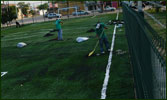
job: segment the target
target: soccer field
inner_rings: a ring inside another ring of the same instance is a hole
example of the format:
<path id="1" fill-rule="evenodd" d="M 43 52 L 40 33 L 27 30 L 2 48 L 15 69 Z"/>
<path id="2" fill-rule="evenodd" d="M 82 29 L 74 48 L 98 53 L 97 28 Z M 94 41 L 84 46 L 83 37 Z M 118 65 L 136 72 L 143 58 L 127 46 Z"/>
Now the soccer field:
<path id="1" fill-rule="evenodd" d="M 64 41 L 49 41 L 49 40 L 57 37 L 57 32 L 54 32 L 55 36 L 46 37 L 42 37 L 51 30 L 55 28 L 54 22 L 47 22 L 25 25 L 24 27 L 18 28 L 13 27 L 6 29 L 2 29 L 1 32 L 2 37 L 1 38 L 1 72 L 9 72 L 1 78 L 1 93 L 2 99 L 100 99 L 101 95 L 101 91 L 105 75 L 108 58 L 109 54 L 99 56 L 85 57 L 91 51 L 92 51 L 97 41 L 97 39 L 94 32 L 90 33 L 85 32 L 91 28 L 95 28 L 94 24 L 99 20 L 105 23 L 116 18 L 116 14 L 108 14 L 104 15 L 100 15 L 93 17 L 87 17 L 71 19 L 67 19 L 63 20 L 64 24 L 62 25 Z M 107 91 L 107 99 L 134 99 L 134 87 L 132 71 L 129 58 L 128 46 L 127 41 L 125 35 L 124 27 L 122 28 L 117 28 L 112 61 L 110 72 L 110 76 Z M 114 25 L 109 25 L 107 30 L 105 32 L 107 36 L 110 43 L 111 44 L 113 33 Z M 89 37 L 89 40 L 81 43 L 76 43 L 76 38 L 80 36 Z M 23 48 L 17 48 L 16 46 L 18 42 L 23 42 L 27 43 L 27 46 Z M 127 52 L 124 54 L 117 54 L 115 50 L 120 50 Z M 99 45 L 95 52 L 99 53 L 100 51 Z M 122 19 L 122 14 L 120 14 L 118 18 Z"/>

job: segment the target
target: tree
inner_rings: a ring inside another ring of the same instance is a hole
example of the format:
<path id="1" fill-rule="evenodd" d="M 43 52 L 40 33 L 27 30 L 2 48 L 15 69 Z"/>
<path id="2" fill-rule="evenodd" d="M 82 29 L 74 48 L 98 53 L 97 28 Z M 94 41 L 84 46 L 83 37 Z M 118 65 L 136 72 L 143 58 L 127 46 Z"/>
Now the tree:
<path id="1" fill-rule="evenodd" d="M 21 10 L 24 15 L 27 16 L 29 7 L 31 5 L 28 3 L 29 4 L 25 4 L 24 2 L 20 2 L 17 4 L 18 6 Z"/>
<path id="2" fill-rule="evenodd" d="M 8 11 L 9 17 L 9 22 L 12 21 L 12 20 L 17 18 L 16 11 L 16 7 L 14 6 L 10 6 Z"/>
<path id="3" fill-rule="evenodd" d="M 36 13 L 36 11 L 34 10 L 30 10 L 30 12 L 28 12 L 34 16 Z"/>
<path id="4" fill-rule="evenodd" d="M 7 8 L 3 8 L 2 14 L 1 17 L 1 22 L 2 24 L 6 24 L 8 21 L 8 17 Z"/>
<path id="5" fill-rule="evenodd" d="M 7 24 L 8 27 L 8 21 L 10 24 L 11 21 L 17 18 L 16 11 L 16 6 L 8 6 L 10 7 L 6 7 L 2 9 L 2 16 L 1 14 L 2 18 L 1 23 L 3 24 Z"/>
<path id="6" fill-rule="evenodd" d="M 47 10 L 48 8 L 48 3 L 46 3 L 39 5 L 37 8 L 40 10 L 45 10 L 43 9 Z"/>

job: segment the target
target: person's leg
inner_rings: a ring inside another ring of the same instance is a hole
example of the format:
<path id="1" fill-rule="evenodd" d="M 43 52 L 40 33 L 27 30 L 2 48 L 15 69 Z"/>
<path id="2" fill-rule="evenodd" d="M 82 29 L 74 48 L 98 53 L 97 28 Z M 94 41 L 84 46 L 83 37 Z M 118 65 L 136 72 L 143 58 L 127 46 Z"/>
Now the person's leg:
<path id="1" fill-rule="evenodd" d="M 58 40 L 60 40 L 60 38 L 61 30 L 59 28 L 58 33 Z"/>
<path id="2" fill-rule="evenodd" d="M 62 29 L 60 29 L 60 40 L 63 40 L 62 31 Z"/>
<path id="3" fill-rule="evenodd" d="M 104 52 L 103 47 L 103 39 L 102 38 L 100 39 L 99 40 L 100 49 L 101 53 Z"/>
<path id="4" fill-rule="evenodd" d="M 108 52 L 109 48 L 109 43 L 107 38 L 105 36 L 104 41 L 104 43 L 107 50 Z"/>

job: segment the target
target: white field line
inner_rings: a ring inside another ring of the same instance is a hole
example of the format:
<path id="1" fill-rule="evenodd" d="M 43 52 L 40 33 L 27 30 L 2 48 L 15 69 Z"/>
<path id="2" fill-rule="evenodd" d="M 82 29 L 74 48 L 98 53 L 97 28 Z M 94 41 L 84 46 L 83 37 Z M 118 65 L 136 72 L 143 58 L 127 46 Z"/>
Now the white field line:
<path id="1" fill-rule="evenodd" d="M 13 33 L 9 35 L 5 36 L 5 38 L 8 37 L 12 37 L 16 36 L 25 35 L 31 31 L 27 31 L 25 32 L 19 32 Z M 23 33 L 25 34 L 20 34 Z"/>
<path id="2" fill-rule="evenodd" d="M 31 37 L 40 36 L 41 34 L 40 35 L 39 34 L 35 34 L 30 36 L 30 37 L 29 34 L 26 33 L 26 34 L 22 34 L 22 36 L 17 38 L 15 37 L 15 38 L 10 38 L 16 36 L 16 35 L 13 34 L 9 36 L 6 36 L 5 39 L 2 39 L 1 41 L 11 41 L 11 40 L 19 40 L 19 39 L 31 38 Z M 76 30 L 86 29 L 91 27 L 80 27 L 75 29 Z M 37 33 L 48 33 L 46 31 L 44 32 L 43 30 L 42 32 L 37 32 Z M 74 30 L 74 29 L 64 29 L 64 30 Z M 79 33 L 82 33 L 86 31 L 80 32 Z M 52 30 L 52 29 L 48 29 L 48 30 Z M 76 33 L 76 32 L 73 32 Z M 58 33 L 56 32 L 56 33 Z M 18 32 L 19 33 L 19 32 Z M 17 35 L 18 36 L 18 35 Z M 8 39 L 9 38 L 9 39 Z"/>
<path id="3" fill-rule="evenodd" d="M 115 38 L 116 31 L 117 25 L 115 25 L 112 39 L 111 49 L 108 60 L 108 64 L 107 64 L 105 76 L 102 89 L 101 92 L 101 99 L 105 99 L 106 97 L 106 92 L 109 79 L 110 68 L 112 61 L 112 54 L 114 46 Z M 118 20 L 119 12 L 117 14 L 116 20 Z"/>
<path id="4" fill-rule="evenodd" d="M 8 36 L 8 35 L 4 37 L 15 36 L 20 35 L 22 33 L 27 33 L 25 32 L 15 32 L 17 33 L 13 33 Z"/>
<path id="5" fill-rule="evenodd" d="M 76 30 L 79 29 L 77 30 L 81 29 L 85 29 L 90 28 L 90 26 L 88 27 L 80 27 L 73 29 L 62 29 L 65 30 Z"/>
<path id="6" fill-rule="evenodd" d="M 96 17 L 96 15 L 95 15 L 90 18 L 92 18 Z"/>
<path id="7" fill-rule="evenodd" d="M 23 37 L 14 38 L 1 40 L 2 41 L 10 41 L 23 39 L 30 38 L 37 36 L 41 36 L 38 34 L 29 36 L 28 35 Z"/>
<path id="8" fill-rule="evenodd" d="M 166 29 L 166 26 L 164 25 L 152 15 L 145 11 L 144 12 L 145 14 L 150 17 L 157 23 L 162 27 Z"/>
<path id="9" fill-rule="evenodd" d="M 4 39 L 8 39 L 17 37 L 20 36 L 18 37 L 23 37 L 33 35 L 37 35 L 39 33 L 47 33 L 47 31 L 42 31 L 40 32 L 32 33 L 28 33 L 17 35 L 9 35 L 4 37 Z"/>
<path id="10" fill-rule="evenodd" d="M 8 73 L 9 72 L 1 72 L 1 77 Z"/>
<path id="11" fill-rule="evenodd" d="M 86 27 L 81 27 L 75 28 L 75 31 L 77 29 L 86 29 L 91 27 L 89 26 L 84 26 Z M 74 30 L 74 29 L 72 29 L 68 28 L 70 29 L 66 28 L 61 30 Z M 50 31 L 54 29 L 42 29 L 40 30 L 45 30 Z"/>
<path id="12" fill-rule="evenodd" d="M 150 3 L 155 5 L 159 7 L 165 8 L 167 7 L 160 4 L 156 3 L 152 1 L 147 1 Z"/>

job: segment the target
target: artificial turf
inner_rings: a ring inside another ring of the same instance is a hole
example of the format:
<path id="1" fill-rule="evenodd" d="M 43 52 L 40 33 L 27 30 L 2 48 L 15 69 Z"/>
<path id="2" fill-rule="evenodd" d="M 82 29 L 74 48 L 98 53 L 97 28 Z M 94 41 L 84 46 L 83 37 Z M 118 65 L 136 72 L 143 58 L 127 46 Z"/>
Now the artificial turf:
<path id="1" fill-rule="evenodd" d="M 146 15 L 145 14 L 145 18 L 146 20 L 157 33 L 166 41 L 166 29 L 161 26 L 150 17 Z M 162 12 L 155 12 L 149 13 L 152 15 L 159 21 L 164 25 L 166 26 L 166 11 Z"/>
<path id="2" fill-rule="evenodd" d="M 1 35 L 5 36 L 1 38 L 1 72 L 8 71 L 8 74 L 7 74 L 1 78 L 1 98 L 4 99 L 99 99 L 101 95 L 101 90 L 105 75 L 105 72 L 108 60 L 108 54 L 103 55 L 99 56 L 85 57 L 93 48 L 97 40 L 95 33 L 87 33 L 85 32 L 91 28 L 94 28 L 97 21 L 99 20 L 105 23 L 111 20 L 116 18 L 116 14 L 108 14 L 104 15 L 100 15 L 93 18 L 89 17 L 70 19 L 63 20 L 64 24 L 62 25 L 64 41 L 49 41 L 49 40 L 57 37 L 57 32 L 54 32 L 55 35 L 50 37 L 42 37 L 50 30 L 55 28 L 54 22 L 46 22 L 31 24 L 26 25 L 20 28 L 11 27 L 6 29 L 1 29 Z M 128 47 L 123 27 L 121 32 L 117 31 L 114 50 L 120 49 L 126 51 L 126 54 L 122 55 L 113 54 L 110 77 L 107 92 L 107 99 L 118 98 L 125 98 L 132 99 L 134 98 L 133 85 L 133 77 L 130 63 L 129 58 Z M 108 28 L 105 32 L 107 36 L 110 43 L 111 44 L 113 30 L 114 26 L 109 24 Z M 89 40 L 81 43 L 76 43 L 76 38 L 80 36 L 85 36 L 90 38 Z M 17 48 L 16 46 L 18 42 L 23 42 L 27 43 L 27 46 L 23 48 Z M 100 49 L 98 46 L 96 53 L 100 53 Z M 122 14 L 120 14 L 120 19 L 122 18 Z"/>

